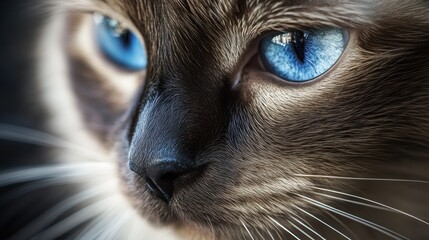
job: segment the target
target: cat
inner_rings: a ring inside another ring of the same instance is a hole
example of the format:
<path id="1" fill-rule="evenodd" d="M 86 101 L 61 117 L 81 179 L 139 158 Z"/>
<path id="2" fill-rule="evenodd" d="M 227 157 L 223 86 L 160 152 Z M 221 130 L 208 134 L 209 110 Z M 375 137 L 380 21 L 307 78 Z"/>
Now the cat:
<path id="1" fill-rule="evenodd" d="M 28 88 L 35 89 L 35 104 L 47 111 L 40 132 L 8 125 L 2 131 L 2 136 L 54 147 L 47 155 L 52 164 L 4 172 L 0 177 L 2 187 L 27 182 L 42 186 L 63 186 L 67 193 L 63 200 L 53 199 L 58 205 L 50 206 L 8 236 L 12 239 L 40 238 L 130 239 L 426 239 L 429 235 L 429 160 L 429 2 L 424 0 L 356 1 L 233 0 L 215 1 L 84 0 L 80 1 L 53 1 L 41 5 L 53 11 L 39 35 L 35 50 L 39 60 L 34 62 L 37 75 Z M 4 195 L 22 203 L 24 209 L 33 207 L 18 190 Z M 47 199 L 46 195 L 39 195 L 35 199 Z M 38 193 L 30 188 L 26 194 Z"/>

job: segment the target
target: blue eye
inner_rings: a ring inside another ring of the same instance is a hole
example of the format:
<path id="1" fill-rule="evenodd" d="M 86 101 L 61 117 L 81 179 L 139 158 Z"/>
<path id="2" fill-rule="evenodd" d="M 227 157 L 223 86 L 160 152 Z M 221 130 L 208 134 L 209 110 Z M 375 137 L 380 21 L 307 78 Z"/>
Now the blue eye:
<path id="1" fill-rule="evenodd" d="M 98 15 L 94 15 L 96 40 L 102 53 L 113 62 L 123 68 L 134 71 L 143 70 L 147 67 L 147 57 L 144 45 L 134 33 L 127 29 L 123 28 L 117 20 L 104 16 Z"/>
<path id="2" fill-rule="evenodd" d="M 330 69 L 340 57 L 344 50 L 345 46 L 345 35 L 343 30 L 335 28 L 330 29 L 306 31 L 292 31 L 266 37 L 261 41 L 260 48 L 261 59 L 266 68 L 275 75 L 287 81 L 296 82 L 303 82 L 311 80 L 321 75 Z"/>

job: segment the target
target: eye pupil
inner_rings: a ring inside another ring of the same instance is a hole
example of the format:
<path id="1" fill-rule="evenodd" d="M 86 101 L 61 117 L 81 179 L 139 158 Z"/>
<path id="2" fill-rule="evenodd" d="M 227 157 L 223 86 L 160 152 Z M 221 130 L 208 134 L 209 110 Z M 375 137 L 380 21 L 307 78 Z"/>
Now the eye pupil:
<path id="1" fill-rule="evenodd" d="M 134 71 L 145 69 L 147 64 L 147 57 L 143 42 L 141 42 L 135 33 L 129 30 L 116 20 L 105 16 L 98 15 L 94 15 L 96 38 L 97 43 L 101 51 L 109 60 L 123 68 Z"/>
<path id="2" fill-rule="evenodd" d="M 317 78 L 330 69 L 340 57 L 344 50 L 345 44 L 345 31 L 337 28 L 329 28 L 327 29 L 316 29 L 308 31 L 291 31 L 265 37 L 261 40 L 260 47 L 260 53 L 261 61 L 265 67 L 265 69 L 278 77 L 291 82 L 305 82 Z"/>
<path id="3" fill-rule="evenodd" d="M 130 47 L 131 43 L 131 33 L 128 31 L 123 32 L 120 36 L 121 40 L 121 41 L 124 47 L 126 48 Z"/>
<path id="4" fill-rule="evenodd" d="M 296 31 L 292 33 L 292 42 L 294 51 L 298 59 L 301 63 L 304 63 L 305 57 L 305 42 L 306 44 L 305 36 L 304 32 L 300 31 Z"/>

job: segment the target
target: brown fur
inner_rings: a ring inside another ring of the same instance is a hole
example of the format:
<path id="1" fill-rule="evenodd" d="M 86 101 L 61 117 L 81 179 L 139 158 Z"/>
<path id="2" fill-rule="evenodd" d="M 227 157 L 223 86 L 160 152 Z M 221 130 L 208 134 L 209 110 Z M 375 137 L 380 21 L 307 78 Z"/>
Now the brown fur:
<path id="1" fill-rule="evenodd" d="M 429 235 L 429 226 L 405 215 L 370 208 L 339 200 L 335 196 L 351 200 L 355 199 L 321 190 L 325 188 L 373 199 L 424 219 L 428 219 L 429 185 L 425 183 L 386 181 L 371 181 L 303 176 L 314 175 L 373 178 L 427 180 L 429 149 L 429 6 L 428 1 L 273 1 L 188 1 L 110 0 L 99 3 L 104 7 L 97 9 L 93 2 L 84 2 L 76 11 L 95 9 L 114 18 L 127 19 L 143 38 L 149 55 L 149 67 L 142 83 L 120 106 L 114 99 L 115 89 L 104 84 L 99 69 L 91 68 L 84 52 L 79 52 L 71 39 L 68 50 L 74 89 L 89 128 L 99 134 L 101 141 L 117 144 L 120 171 L 124 180 L 124 190 L 140 213 L 155 223 L 173 226 L 183 237 L 199 239 L 203 237 L 222 239 L 284 237 L 291 237 L 290 233 L 279 226 L 276 221 L 300 238 L 306 237 L 297 227 L 304 229 L 300 222 L 306 222 L 327 239 L 336 239 L 341 236 L 314 218 L 319 218 L 352 238 L 367 239 L 385 239 L 387 235 L 316 206 L 315 200 L 376 223 L 412 239 L 423 239 Z M 349 30 L 350 38 L 346 51 L 332 71 L 307 84 L 288 84 L 248 62 L 257 62 L 257 44 L 260 38 L 269 32 L 339 25 Z M 189 183 L 182 179 L 176 184 L 182 186 L 168 205 L 149 194 L 143 179 L 128 169 L 126 162 L 130 139 L 136 130 L 136 117 L 147 114 L 148 141 L 170 148 L 164 140 L 172 136 L 183 136 L 178 141 L 181 151 L 189 151 L 196 162 L 208 164 L 203 174 Z M 77 26 L 89 23 L 84 21 L 70 21 L 70 25 Z M 112 67 L 107 61 L 103 67 Z M 69 37 L 76 31 L 69 31 Z"/>

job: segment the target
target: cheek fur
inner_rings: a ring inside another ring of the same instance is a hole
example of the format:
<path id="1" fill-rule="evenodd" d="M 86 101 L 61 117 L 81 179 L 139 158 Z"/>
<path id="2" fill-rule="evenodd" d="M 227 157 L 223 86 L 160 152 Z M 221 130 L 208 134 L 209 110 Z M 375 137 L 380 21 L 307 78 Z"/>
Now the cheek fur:
<path id="1" fill-rule="evenodd" d="M 138 238 L 154 233 L 142 219 L 146 218 L 158 226 L 166 226 L 187 238 L 227 239 L 270 238 L 317 236 L 333 239 L 354 234 L 363 239 L 382 239 L 388 236 L 402 239 L 403 235 L 412 238 L 427 236 L 427 181 L 429 139 L 428 30 L 428 6 L 416 1 L 379 2 L 371 11 L 363 11 L 353 3 L 331 7 L 306 5 L 305 11 L 292 5 L 292 1 L 237 4 L 232 1 L 199 3 L 167 2 L 162 5 L 141 0 L 142 6 L 114 0 L 107 2 L 111 9 L 118 9 L 147 39 L 150 58 L 148 72 L 126 72 L 103 59 L 90 37 L 91 27 L 85 14 L 62 19 L 60 26 L 45 35 L 59 37 L 53 41 L 48 41 L 42 50 L 50 61 L 43 61 L 39 86 L 47 92 L 40 98 L 52 114 L 46 123 L 52 131 L 66 139 L 78 142 L 101 155 L 96 157 L 109 161 L 109 171 L 99 180 L 83 185 L 89 189 L 96 189 L 103 185 L 101 198 L 112 197 L 103 207 L 117 206 L 116 211 L 130 213 L 122 218 L 134 222 Z M 235 69 L 251 42 L 266 31 L 313 26 L 324 26 L 329 24 L 352 28 L 350 42 L 341 58 L 330 72 L 308 84 L 287 84 L 263 70 L 244 65 L 242 74 L 236 74 Z M 190 157 L 192 163 L 205 163 L 205 168 L 199 176 L 187 175 L 177 180 L 173 199 L 167 204 L 159 200 L 149 188 L 145 177 L 131 170 L 128 163 L 131 143 L 137 134 L 140 138 L 137 145 L 142 162 L 162 155 L 163 146 L 176 150 L 177 155 Z M 67 163 L 77 158 L 60 151 L 49 157 L 61 163 Z M 241 75 L 232 90 L 231 75 Z M 101 165 L 92 166 L 95 172 L 102 171 Z M 60 38 L 68 35 L 67 42 Z M 111 214 L 109 220 L 119 215 Z"/>

